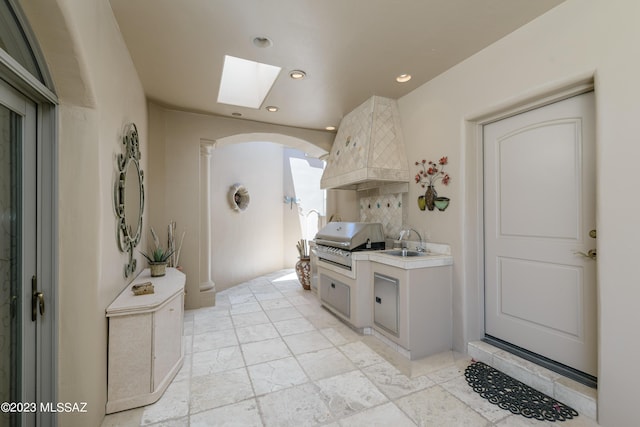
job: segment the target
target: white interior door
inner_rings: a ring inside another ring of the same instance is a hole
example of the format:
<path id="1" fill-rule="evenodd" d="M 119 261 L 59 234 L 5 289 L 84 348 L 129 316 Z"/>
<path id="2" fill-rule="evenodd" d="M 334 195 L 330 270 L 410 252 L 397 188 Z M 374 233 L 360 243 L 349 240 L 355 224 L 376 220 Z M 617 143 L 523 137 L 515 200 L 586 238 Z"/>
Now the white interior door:
<path id="1" fill-rule="evenodd" d="M 590 92 L 489 124 L 484 127 L 485 243 L 485 326 L 487 335 L 500 339 L 593 376 L 597 376 L 597 353 L 596 260 L 575 254 L 595 250 L 595 182 L 594 94 Z"/>

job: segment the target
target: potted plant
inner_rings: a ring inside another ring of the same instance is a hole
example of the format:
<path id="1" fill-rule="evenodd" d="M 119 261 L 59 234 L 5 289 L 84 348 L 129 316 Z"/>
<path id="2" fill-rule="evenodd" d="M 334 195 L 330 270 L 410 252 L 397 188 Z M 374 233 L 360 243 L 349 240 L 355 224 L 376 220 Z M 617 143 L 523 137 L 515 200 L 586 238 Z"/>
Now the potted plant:
<path id="1" fill-rule="evenodd" d="M 166 268 L 168 260 L 174 252 L 173 250 L 165 249 L 161 246 L 158 238 L 152 227 L 151 230 L 155 248 L 147 253 L 141 251 L 141 253 L 148 261 L 152 277 L 158 277 L 166 275 Z"/>

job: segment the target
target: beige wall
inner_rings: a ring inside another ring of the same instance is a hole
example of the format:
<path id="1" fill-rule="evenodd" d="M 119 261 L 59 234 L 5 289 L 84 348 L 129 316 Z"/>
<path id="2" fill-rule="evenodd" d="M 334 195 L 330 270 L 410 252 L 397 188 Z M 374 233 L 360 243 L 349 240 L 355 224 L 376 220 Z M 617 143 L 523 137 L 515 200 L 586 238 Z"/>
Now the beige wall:
<path id="1" fill-rule="evenodd" d="M 229 145 L 213 150 L 211 164 L 211 188 L 212 278 L 218 291 L 222 290 L 260 275 L 283 269 L 283 150 L 282 146 L 266 142 L 254 142 Z M 229 188 L 236 183 L 243 184 L 250 194 L 250 203 L 246 210 L 241 212 L 231 209 L 228 199 Z"/>
<path id="2" fill-rule="evenodd" d="M 283 233 L 283 239 L 282 264 L 283 268 L 293 268 L 298 259 L 298 253 L 296 249 L 296 244 L 302 237 L 302 229 L 299 212 L 298 205 L 294 204 L 293 207 L 283 202 L 285 196 L 297 196 L 293 189 L 291 173 L 289 162 L 289 157 L 285 154 L 283 161 L 283 193 L 280 202 L 280 206 L 282 211 Z"/>
<path id="3" fill-rule="evenodd" d="M 151 190 L 147 206 L 150 214 L 150 222 L 155 227 L 165 227 L 169 220 L 176 220 L 179 229 L 185 227 L 187 231 L 181 255 L 181 262 L 187 277 L 186 308 L 200 307 L 199 286 L 204 280 L 201 274 L 204 261 L 201 247 L 203 236 L 201 223 L 203 212 L 201 207 L 200 190 L 201 182 L 200 161 L 201 143 L 214 146 L 212 157 L 215 151 L 227 145 L 243 142 L 268 141 L 299 149 L 315 157 L 327 152 L 333 141 L 333 133 L 300 129 L 208 115 L 168 110 L 150 102 L 149 107 L 150 163 L 147 176 L 148 180 L 159 186 Z M 246 248 L 244 243 L 224 247 L 228 252 L 240 253 Z M 212 262 L 212 275 L 214 279 L 221 267 L 214 258 Z M 241 275 L 239 266 L 234 263 L 234 271 L 225 273 L 228 277 Z M 234 165 L 240 174 L 245 167 L 242 161 Z M 218 197 L 212 201 L 212 206 L 220 205 L 220 201 Z M 282 219 L 282 206 L 278 216 Z M 280 265 L 282 265 L 282 252 L 280 252 Z M 282 180 L 278 189 L 282 192 Z M 211 225 L 214 233 L 217 226 Z M 214 236 L 214 246 L 218 237 Z"/>
<path id="4" fill-rule="evenodd" d="M 417 199 L 419 189 L 415 184 L 410 186 L 409 223 L 414 227 L 428 229 L 432 240 L 451 243 L 454 256 L 454 347 L 463 352 L 467 341 L 480 338 L 482 333 L 482 283 L 478 271 L 479 218 L 478 201 L 478 138 L 472 122 L 484 115 L 497 112 L 524 101 L 550 94 L 560 88 L 584 79 L 595 79 L 597 122 L 597 142 L 598 164 L 597 190 L 599 318 L 599 412 L 602 425 L 613 426 L 632 425 L 637 417 L 634 355 L 640 352 L 640 344 L 636 338 L 640 317 L 637 305 L 640 300 L 640 290 L 634 266 L 640 256 L 640 226 L 640 199 L 632 195 L 637 193 L 637 180 L 633 175 L 640 157 L 640 145 L 637 140 L 640 133 L 640 82 L 640 55 L 638 51 L 640 3 L 635 0 L 597 1 L 592 0 L 569 0 L 545 15 L 501 40 L 399 100 L 409 164 L 420 158 L 436 159 L 447 154 L 452 181 L 448 187 L 439 186 L 437 190 L 450 197 L 452 202 L 447 212 L 420 212 L 412 201 Z"/>
<path id="5" fill-rule="evenodd" d="M 342 221 L 359 221 L 360 217 L 358 201 L 358 193 L 354 190 L 327 190 L 327 222 L 331 216 L 334 216 L 333 222 L 339 219 Z"/>
<path id="6" fill-rule="evenodd" d="M 40 43 L 54 80 L 60 103 L 58 122 L 59 164 L 59 274 L 58 401 L 63 402 L 87 402 L 88 414 L 59 414 L 59 426 L 98 426 L 104 415 L 106 397 L 107 353 L 107 325 L 105 309 L 129 281 L 123 277 L 123 267 L 127 257 L 118 250 L 115 235 L 116 220 L 112 202 L 115 173 L 115 156 L 122 151 L 120 143 L 124 125 L 132 121 L 136 123 L 141 134 L 142 170 L 147 168 L 147 119 L 144 93 L 108 3 L 102 0 L 23 0 L 22 5 Z"/>

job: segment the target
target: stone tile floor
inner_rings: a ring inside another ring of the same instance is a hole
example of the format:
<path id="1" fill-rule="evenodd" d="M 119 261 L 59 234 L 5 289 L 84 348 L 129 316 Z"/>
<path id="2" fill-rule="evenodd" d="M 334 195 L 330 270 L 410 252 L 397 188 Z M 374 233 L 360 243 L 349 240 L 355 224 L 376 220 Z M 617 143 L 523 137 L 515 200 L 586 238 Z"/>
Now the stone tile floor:
<path id="1" fill-rule="evenodd" d="M 373 337 L 359 335 L 322 308 L 313 292 L 303 290 L 292 270 L 283 270 L 250 281 L 218 293 L 216 307 L 186 311 L 184 325 L 185 358 L 183 367 L 159 401 L 151 405 L 106 416 L 101 427 L 124 426 L 161 426 L 165 427 L 202 426 L 368 426 L 546 426 L 583 427 L 598 426 L 594 421 L 584 416 L 562 423 L 549 423 L 526 419 L 492 405 L 469 388 L 464 377 L 464 370 L 470 361 L 469 356 L 448 352 L 415 361 L 409 361 Z"/>

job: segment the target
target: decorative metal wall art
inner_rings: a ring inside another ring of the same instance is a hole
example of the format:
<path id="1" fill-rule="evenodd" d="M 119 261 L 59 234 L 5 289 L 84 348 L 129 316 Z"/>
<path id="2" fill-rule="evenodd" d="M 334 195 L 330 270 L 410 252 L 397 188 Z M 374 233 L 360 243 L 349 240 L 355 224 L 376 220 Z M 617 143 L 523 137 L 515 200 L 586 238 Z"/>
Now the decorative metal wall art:
<path id="1" fill-rule="evenodd" d="M 139 163 L 141 157 L 137 127 L 134 123 L 126 125 L 122 141 L 125 152 L 117 155 L 117 176 L 114 186 L 114 201 L 117 220 L 117 239 L 119 250 L 128 253 L 129 257 L 124 269 L 124 274 L 127 278 L 136 271 L 137 261 L 133 256 L 134 248 L 139 244 L 141 237 L 144 206 L 144 186 L 143 182 L 144 174 Z"/>
<path id="2" fill-rule="evenodd" d="M 449 205 L 450 199 L 446 197 L 439 197 L 435 188 L 435 183 L 441 179 L 443 185 L 447 186 L 451 179 L 449 175 L 444 169 L 448 162 L 448 157 L 440 157 L 438 162 L 424 160 L 415 162 L 415 166 L 420 166 L 419 172 L 415 175 L 415 182 L 426 189 L 425 195 L 418 196 L 418 205 L 420 210 L 426 210 L 432 211 L 437 207 L 439 211 L 444 211 Z"/>
<path id="3" fill-rule="evenodd" d="M 290 209 L 292 210 L 293 203 L 298 204 L 301 202 L 301 199 L 294 196 L 284 196 L 283 202 L 290 205 Z"/>
<path id="4" fill-rule="evenodd" d="M 229 198 L 229 202 L 232 208 L 237 211 L 241 212 L 245 210 L 249 206 L 250 198 L 248 190 L 241 184 L 235 183 L 230 189 L 228 194 Z"/>

